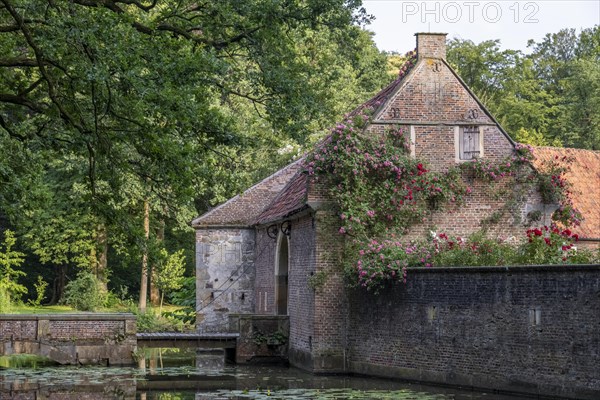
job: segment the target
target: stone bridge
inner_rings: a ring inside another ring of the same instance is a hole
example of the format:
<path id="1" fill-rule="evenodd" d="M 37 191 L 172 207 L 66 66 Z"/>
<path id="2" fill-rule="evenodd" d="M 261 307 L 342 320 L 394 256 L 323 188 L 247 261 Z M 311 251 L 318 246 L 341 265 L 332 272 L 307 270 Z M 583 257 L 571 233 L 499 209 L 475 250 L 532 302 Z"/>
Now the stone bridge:
<path id="1" fill-rule="evenodd" d="M 78 314 L 26 315 L 16 315 L 4 314 L 0 315 L 0 356 L 18 354 L 34 354 L 50 358 L 62 364 L 84 364 L 129 365 L 134 364 L 133 354 L 137 348 L 136 329 L 136 318 L 133 314 L 121 313 L 106 314 L 90 313 Z"/>

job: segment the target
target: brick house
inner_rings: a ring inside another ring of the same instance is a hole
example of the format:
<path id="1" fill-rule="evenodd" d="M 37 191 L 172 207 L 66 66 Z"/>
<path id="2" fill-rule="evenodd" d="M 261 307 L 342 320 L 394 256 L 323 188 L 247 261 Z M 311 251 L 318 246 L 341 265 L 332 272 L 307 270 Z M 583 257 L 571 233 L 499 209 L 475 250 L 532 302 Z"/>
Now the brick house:
<path id="1" fill-rule="evenodd" d="M 302 159 L 292 163 L 245 191 L 193 221 L 196 232 L 197 284 L 197 324 L 200 331 L 219 331 L 227 328 L 229 314 L 239 313 L 290 316 L 289 359 L 291 364 L 317 372 L 340 372 L 345 370 L 346 312 L 348 305 L 343 277 L 339 267 L 344 238 L 337 233 L 339 218 L 328 204 L 326 187 L 312 181 L 304 171 Z M 367 131 L 381 135 L 390 125 L 402 127 L 411 140 L 411 154 L 428 162 L 432 169 L 438 170 L 478 157 L 498 162 L 514 152 L 514 142 L 445 60 L 445 34 L 419 33 L 417 37 L 417 62 L 412 68 L 363 105 L 377 107 Z M 434 226 L 447 232 L 466 236 L 480 229 L 481 221 L 499 209 L 504 202 L 489 193 L 484 182 L 472 182 L 472 190 L 460 210 L 452 213 L 435 212 L 430 221 L 411 228 L 408 238 L 421 236 Z M 508 216 L 491 229 L 491 233 L 505 237 L 523 235 L 523 225 L 515 222 L 524 220 L 531 211 L 540 211 L 546 220 L 552 210 L 542 203 L 538 193 L 530 192 L 519 207 L 515 216 Z M 581 236 L 596 240 L 600 237 L 599 194 L 577 203 L 584 213 L 594 214 L 581 226 Z M 598 191 L 598 169 L 600 158 L 599 153 L 573 150 L 574 157 L 582 162 L 594 189 Z M 308 279 L 321 271 L 327 271 L 327 283 L 322 290 L 312 290 Z M 545 149 L 543 154 L 551 158 L 553 149 Z"/>

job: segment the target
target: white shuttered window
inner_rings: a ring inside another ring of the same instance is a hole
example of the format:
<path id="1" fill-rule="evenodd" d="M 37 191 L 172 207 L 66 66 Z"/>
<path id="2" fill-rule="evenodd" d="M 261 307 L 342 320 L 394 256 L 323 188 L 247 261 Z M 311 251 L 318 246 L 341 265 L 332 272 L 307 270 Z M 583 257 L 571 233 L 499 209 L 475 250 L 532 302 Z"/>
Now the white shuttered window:
<path id="1" fill-rule="evenodd" d="M 460 160 L 469 160 L 479 158 L 482 156 L 480 139 L 480 132 L 479 127 L 475 126 L 466 126 L 460 128 L 459 145 L 459 154 Z"/>

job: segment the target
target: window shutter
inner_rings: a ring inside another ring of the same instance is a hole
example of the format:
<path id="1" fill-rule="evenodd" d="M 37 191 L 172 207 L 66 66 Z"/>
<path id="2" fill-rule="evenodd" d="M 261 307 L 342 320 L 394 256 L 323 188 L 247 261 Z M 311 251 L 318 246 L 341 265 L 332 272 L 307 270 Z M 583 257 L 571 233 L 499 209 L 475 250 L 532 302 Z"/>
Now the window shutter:
<path id="1" fill-rule="evenodd" d="M 479 132 L 478 127 L 472 126 L 464 127 L 462 131 L 462 136 L 460 154 L 460 159 L 468 160 L 473 159 L 478 157 L 480 153 Z"/>

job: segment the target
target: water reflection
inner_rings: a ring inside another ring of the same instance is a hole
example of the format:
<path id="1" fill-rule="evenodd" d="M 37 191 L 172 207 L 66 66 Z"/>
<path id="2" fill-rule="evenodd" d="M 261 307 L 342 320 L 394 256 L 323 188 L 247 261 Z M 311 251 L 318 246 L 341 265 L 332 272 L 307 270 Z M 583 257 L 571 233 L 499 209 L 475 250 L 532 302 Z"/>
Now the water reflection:
<path id="1" fill-rule="evenodd" d="M 383 399 L 416 400 L 514 400 L 519 398 L 472 392 L 428 387 L 377 379 L 335 376 L 316 376 L 294 369 L 279 367 L 238 366 L 225 364 L 223 352 L 168 349 L 154 349 L 146 351 L 137 368 L 75 367 L 51 367 L 38 365 L 0 367 L 0 399 L 122 399 L 159 400 L 288 399 Z"/>

